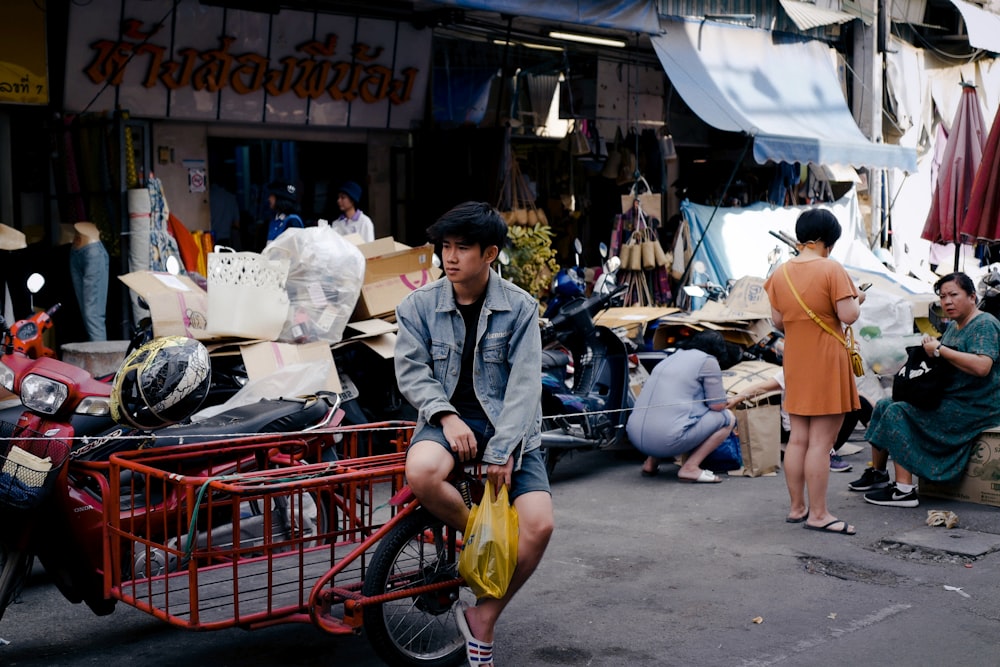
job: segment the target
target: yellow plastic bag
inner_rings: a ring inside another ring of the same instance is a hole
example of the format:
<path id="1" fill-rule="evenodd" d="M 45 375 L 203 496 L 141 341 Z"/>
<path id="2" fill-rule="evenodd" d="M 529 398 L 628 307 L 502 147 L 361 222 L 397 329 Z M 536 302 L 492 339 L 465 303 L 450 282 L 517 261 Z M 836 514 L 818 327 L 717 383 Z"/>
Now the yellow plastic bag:
<path id="1" fill-rule="evenodd" d="M 517 563 L 518 517 L 516 510 L 509 502 L 507 485 L 502 486 L 495 499 L 490 481 L 487 481 L 482 501 L 471 509 L 465 533 L 463 546 L 459 560 L 459 573 L 478 598 L 502 598 L 506 592 Z"/>

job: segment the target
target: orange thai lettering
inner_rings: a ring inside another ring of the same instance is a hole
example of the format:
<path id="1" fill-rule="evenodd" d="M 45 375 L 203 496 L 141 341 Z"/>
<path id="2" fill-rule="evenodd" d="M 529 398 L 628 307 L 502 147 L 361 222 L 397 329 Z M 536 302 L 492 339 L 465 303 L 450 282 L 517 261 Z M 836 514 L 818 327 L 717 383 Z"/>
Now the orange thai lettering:
<path id="1" fill-rule="evenodd" d="M 206 62 L 193 73 L 193 85 L 196 90 L 207 90 L 215 93 L 225 86 L 234 58 L 228 52 L 230 47 L 236 39 L 232 37 L 222 37 L 221 42 L 221 48 L 213 50 L 200 54 L 200 58 Z"/>
<path id="2" fill-rule="evenodd" d="M 172 58 L 167 48 L 147 41 L 164 26 L 156 24 L 144 32 L 142 22 L 133 19 L 123 23 L 123 40 L 98 40 L 92 43 L 93 59 L 82 71 L 93 84 L 122 85 L 126 67 L 134 63 L 145 63 L 146 69 L 142 84 L 147 89 L 162 85 L 171 90 L 186 88 L 216 92 L 228 87 L 238 94 L 249 94 L 264 90 L 273 97 L 291 93 L 300 98 L 316 100 L 326 95 L 336 101 L 375 103 L 388 99 L 391 104 L 400 105 L 410 100 L 418 72 L 416 68 L 405 68 L 395 77 L 392 67 L 375 62 L 386 54 L 385 48 L 360 42 L 351 45 L 351 60 L 333 60 L 339 41 L 336 34 L 327 34 L 324 40 L 309 40 L 298 45 L 295 51 L 309 57 L 285 56 L 276 63 L 257 53 L 232 54 L 237 37 L 220 35 L 218 48 L 203 50 L 183 47 Z"/>
<path id="3" fill-rule="evenodd" d="M 348 90 L 349 86 L 345 86 L 344 82 L 348 77 L 352 70 L 351 64 L 347 62 L 337 62 L 332 64 L 333 79 L 327 87 L 327 91 L 331 98 L 336 101 L 350 101 L 354 99 L 354 95 Z"/>
<path id="4" fill-rule="evenodd" d="M 302 60 L 299 64 L 300 73 L 294 86 L 294 92 L 299 98 L 319 99 L 326 91 L 326 84 L 332 64 L 328 61 Z"/>
<path id="5" fill-rule="evenodd" d="M 89 65 L 83 71 L 93 83 L 98 84 L 106 82 L 116 86 L 121 84 L 128 61 L 132 51 L 133 45 L 126 42 L 114 42 L 110 40 L 99 40 L 91 44 L 91 48 L 97 52 Z"/>
<path id="6" fill-rule="evenodd" d="M 384 49 L 381 47 L 372 47 L 369 45 L 362 43 L 355 43 L 352 48 L 352 55 L 355 60 L 366 62 L 370 62 L 379 58 L 382 54 Z"/>
<path id="7" fill-rule="evenodd" d="M 135 50 L 137 55 L 151 54 L 151 61 L 142 85 L 147 88 L 151 88 L 155 87 L 161 70 L 166 53 L 166 49 L 164 47 L 147 43 L 139 45 Z"/>
<path id="8" fill-rule="evenodd" d="M 289 56 L 282 59 L 283 69 L 267 69 L 264 87 L 268 94 L 276 96 L 286 93 L 292 88 L 295 79 L 294 74 L 299 59 Z"/>
<path id="9" fill-rule="evenodd" d="M 182 61 L 178 62 L 173 60 L 164 63 L 158 76 L 159 80 L 170 90 L 175 90 L 180 88 L 187 87 L 191 84 L 192 75 L 194 68 L 199 56 L 197 50 L 190 48 L 179 50 L 179 53 L 182 57 Z"/>
<path id="10" fill-rule="evenodd" d="M 390 102 L 395 105 L 400 105 L 405 103 L 410 100 L 412 92 L 419 69 L 410 67 L 403 69 L 401 73 L 404 77 L 404 80 L 393 79 L 391 83 L 392 91 L 389 96 Z"/>
<path id="11" fill-rule="evenodd" d="M 372 65 L 366 68 L 366 72 L 368 75 L 361 84 L 360 89 L 360 97 L 362 101 L 369 103 L 373 103 L 381 101 L 385 99 L 388 93 L 392 80 L 392 71 L 387 67 L 380 65 Z"/>
<path id="12" fill-rule="evenodd" d="M 246 54 L 234 58 L 238 65 L 233 69 L 229 84 L 234 91 L 239 94 L 246 94 L 258 91 L 262 88 L 268 69 L 269 62 L 265 57 L 255 54 Z"/>
<path id="13" fill-rule="evenodd" d="M 321 42 L 313 40 L 298 45 L 295 49 L 315 57 L 331 57 L 335 52 L 338 39 L 335 34 L 328 34 L 326 38 L 325 42 Z"/>

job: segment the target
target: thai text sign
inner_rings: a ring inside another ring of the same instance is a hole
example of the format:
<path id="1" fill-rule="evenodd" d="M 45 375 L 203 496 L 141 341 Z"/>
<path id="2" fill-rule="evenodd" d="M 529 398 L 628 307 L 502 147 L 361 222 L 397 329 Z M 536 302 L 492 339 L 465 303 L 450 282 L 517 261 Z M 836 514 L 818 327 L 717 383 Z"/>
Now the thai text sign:
<path id="1" fill-rule="evenodd" d="M 135 116 L 332 126 L 408 128 L 422 116 L 430 57 L 430 31 L 391 21 L 293 11 L 272 15 L 200 5 L 197 0 L 125 0 L 124 18 L 118 31 L 108 29 L 102 17 L 119 14 L 122 0 L 95 0 L 83 6 L 72 5 L 67 61 L 66 104 L 69 111 L 126 109 Z"/>
<path id="2" fill-rule="evenodd" d="M 0 8 L 0 21 L 9 28 L 0 40 L 0 103 L 39 104 L 48 104 L 48 90 L 46 48 L 46 32 L 44 4 L 29 0 L 6 0 Z"/>

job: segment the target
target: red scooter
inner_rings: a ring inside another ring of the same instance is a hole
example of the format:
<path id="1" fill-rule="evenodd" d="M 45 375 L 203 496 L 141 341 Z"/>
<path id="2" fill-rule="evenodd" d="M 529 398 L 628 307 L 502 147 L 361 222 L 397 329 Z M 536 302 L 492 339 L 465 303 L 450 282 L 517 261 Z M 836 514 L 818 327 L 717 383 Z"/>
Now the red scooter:
<path id="1" fill-rule="evenodd" d="M 67 599 L 86 602 L 98 613 L 109 613 L 114 603 L 104 597 L 103 500 L 109 487 L 108 460 L 114 452 L 223 439 L 242 434 L 272 433 L 297 434 L 304 441 L 300 459 L 318 461 L 335 457 L 333 437 L 329 429 L 342 419 L 339 397 L 325 393 L 309 399 L 268 400 L 221 413 L 203 422 L 175 425 L 152 431 L 141 431 L 118 425 L 108 432 L 111 385 L 97 380 L 84 370 L 46 355 L 40 336 L 51 314 L 39 313 L 0 333 L 0 385 L 20 396 L 23 407 L 15 423 L 0 422 L 0 616 L 19 590 L 36 554 Z M 229 461 L 212 465 L 207 457 L 194 472 L 208 475 L 255 468 L 261 461 Z M 152 509 L 170 501 L 159 497 L 149 504 Z M 105 425 L 103 434 L 95 435 L 94 423 Z"/>

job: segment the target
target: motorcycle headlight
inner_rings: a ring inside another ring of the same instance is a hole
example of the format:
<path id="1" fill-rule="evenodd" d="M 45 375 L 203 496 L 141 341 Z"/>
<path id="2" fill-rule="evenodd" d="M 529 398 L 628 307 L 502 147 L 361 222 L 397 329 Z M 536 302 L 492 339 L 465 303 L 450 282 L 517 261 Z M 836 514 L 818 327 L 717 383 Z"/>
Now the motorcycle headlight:
<path id="1" fill-rule="evenodd" d="M 78 414 L 90 416 L 105 416 L 110 415 L 110 399 L 105 397 L 98 397 L 97 396 L 84 398 L 74 412 Z"/>
<path id="2" fill-rule="evenodd" d="M 45 414 L 55 414 L 67 399 L 69 391 L 65 384 L 34 374 L 30 374 L 22 380 L 20 387 L 20 395 L 22 403 L 28 409 Z"/>
<path id="3" fill-rule="evenodd" d="M 13 392 L 15 376 L 14 371 L 0 361 L 0 384 L 6 391 Z"/>

